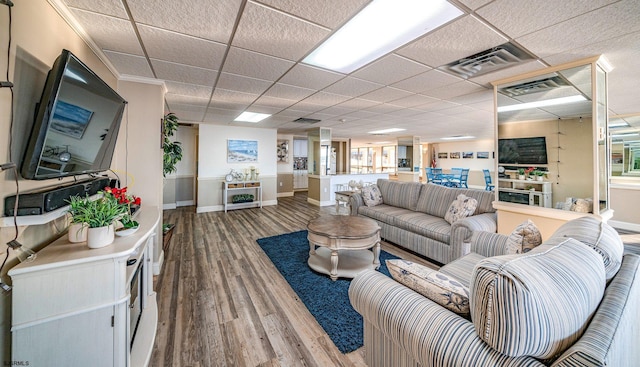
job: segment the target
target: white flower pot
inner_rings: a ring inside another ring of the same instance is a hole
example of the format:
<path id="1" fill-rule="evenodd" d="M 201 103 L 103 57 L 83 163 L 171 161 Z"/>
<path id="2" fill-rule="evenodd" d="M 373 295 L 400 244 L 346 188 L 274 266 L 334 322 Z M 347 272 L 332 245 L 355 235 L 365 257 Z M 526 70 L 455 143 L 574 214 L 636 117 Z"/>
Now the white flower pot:
<path id="1" fill-rule="evenodd" d="M 113 243 L 115 237 L 114 234 L 114 228 L 113 224 L 108 226 L 93 228 L 89 228 L 87 236 L 87 244 L 89 248 L 100 248 L 108 245 Z"/>
<path id="2" fill-rule="evenodd" d="M 519 175 L 518 178 L 520 180 L 525 180 L 525 175 Z"/>
<path id="3" fill-rule="evenodd" d="M 536 179 L 538 181 L 543 181 L 543 176 L 537 176 Z"/>
<path id="4" fill-rule="evenodd" d="M 71 223 L 68 228 L 68 238 L 69 242 L 74 243 L 83 242 L 87 241 L 88 225 L 85 223 Z"/>

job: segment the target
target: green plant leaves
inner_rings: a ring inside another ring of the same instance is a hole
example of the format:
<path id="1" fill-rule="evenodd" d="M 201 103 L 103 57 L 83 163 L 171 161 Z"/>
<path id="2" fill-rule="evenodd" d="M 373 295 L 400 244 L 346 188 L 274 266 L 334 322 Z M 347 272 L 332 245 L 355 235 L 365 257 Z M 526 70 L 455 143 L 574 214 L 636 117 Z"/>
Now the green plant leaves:
<path id="1" fill-rule="evenodd" d="M 177 130 L 179 125 L 179 121 L 177 117 L 174 113 L 169 113 L 163 117 L 163 177 L 177 170 L 176 165 L 182 158 L 182 150 L 181 143 L 176 141 L 171 141 L 170 137 L 174 135 Z"/>

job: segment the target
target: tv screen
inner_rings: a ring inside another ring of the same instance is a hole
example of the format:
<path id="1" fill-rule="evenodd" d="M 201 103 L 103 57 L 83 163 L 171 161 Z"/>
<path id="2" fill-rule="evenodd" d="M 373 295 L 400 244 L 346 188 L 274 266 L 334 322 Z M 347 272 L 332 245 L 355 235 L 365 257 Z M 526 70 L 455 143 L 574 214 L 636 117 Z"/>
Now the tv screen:
<path id="1" fill-rule="evenodd" d="M 35 119 L 24 154 L 21 166 L 21 173 L 24 178 L 38 180 L 101 172 L 109 169 L 114 151 L 117 137 L 126 101 L 68 50 L 63 50 L 48 74 L 40 101 L 36 108 Z"/>
<path id="2" fill-rule="evenodd" d="M 500 139 L 498 141 L 499 164 L 512 164 L 535 165 L 547 164 L 547 156 L 546 141 L 545 137 L 533 137 L 529 138 Z"/>

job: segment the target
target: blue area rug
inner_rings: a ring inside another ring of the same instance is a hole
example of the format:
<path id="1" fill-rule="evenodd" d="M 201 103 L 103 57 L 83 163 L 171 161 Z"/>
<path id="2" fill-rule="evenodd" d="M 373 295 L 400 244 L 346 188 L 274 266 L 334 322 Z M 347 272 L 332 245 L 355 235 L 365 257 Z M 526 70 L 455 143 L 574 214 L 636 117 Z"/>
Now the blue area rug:
<path id="1" fill-rule="evenodd" d="M 350 279 L 340 279 L 333 281 L 326 275 L 317 273 L 308 267 L 309 245 L 307 238 L 307 231 L 300 231 L 256 240 L 314 317 L 326 332 L 339 350 L 343 353 L 349 353 L 363 346 L 363 317 L 355 311 L 351 305 L 348 296 L 348 290 L 350 283 Z M 385 260 L 398 258 L 382 250 L 379 257 L 381 264 L 379 271 L 389 276 Z"/>

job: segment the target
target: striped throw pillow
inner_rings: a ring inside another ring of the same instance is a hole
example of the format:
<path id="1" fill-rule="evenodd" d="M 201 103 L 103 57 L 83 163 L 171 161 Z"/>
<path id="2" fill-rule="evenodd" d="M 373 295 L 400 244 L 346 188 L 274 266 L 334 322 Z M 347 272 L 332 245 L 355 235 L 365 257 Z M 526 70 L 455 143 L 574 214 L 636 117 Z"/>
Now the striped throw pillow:
<path id="1" fill-rule="evenodd" d="M 410 261 L 399 259 L 395 260 L 386 260 L 386 265 L 393 279 L 402 284 L 453 312 L 463 315 L 469 315 L 469 289 L 452 277 L 444 274 L 438 271 Z"/>
<path id="2" fill-rule="evenodd" d="M 557 245 L 542 244 L 526 254 L 505 255 L 487 258 L 477 264 L 472 275 L 470 304 L 471 318 L 479 337 L 498 352 L 512 357 L 529 356 L 542 359 L 554 358 L 572 345 L 581 337 L 603 296 L 606 282 L 604 265 L 599 255 L 587 246 L 573 239 L 568 239 Z"/>

